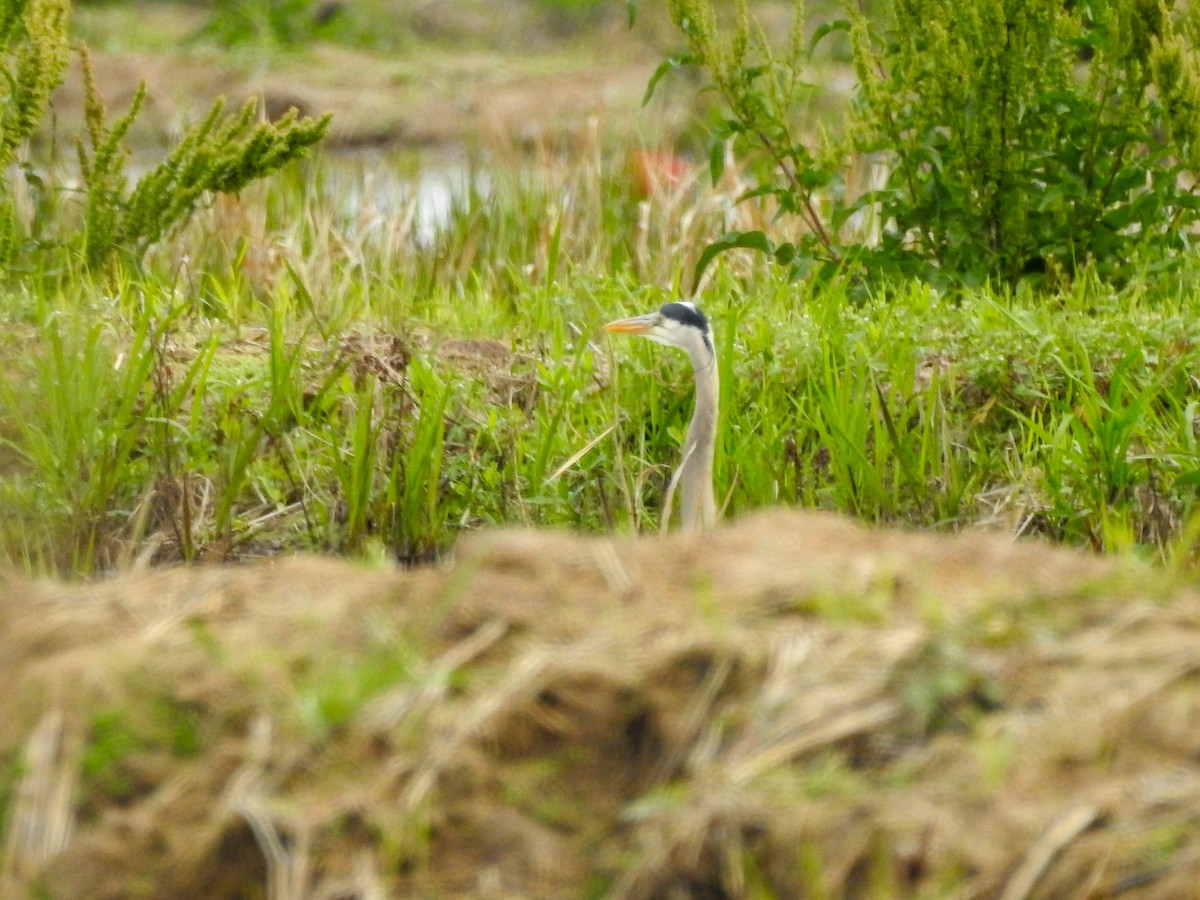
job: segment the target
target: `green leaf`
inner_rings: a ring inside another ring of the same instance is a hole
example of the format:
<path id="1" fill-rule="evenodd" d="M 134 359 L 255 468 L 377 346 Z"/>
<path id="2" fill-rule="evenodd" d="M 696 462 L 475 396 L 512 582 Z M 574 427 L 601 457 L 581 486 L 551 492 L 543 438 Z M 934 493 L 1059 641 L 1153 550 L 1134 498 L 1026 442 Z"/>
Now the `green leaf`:
<path id="1" fill-rule="evenodd" d="M 797 254 L 797 248 L 792 242 L 786 242 L 777 246 L 774 250 L 772 254 L 776 262 L 782 265 L 787 265 L 793 261 Z"/>
<path id="2" fill-rule="evenodd" d="M 716 256 L 731 249 L 750 249 L 767 254 L 772 254 L 775 249 L 774 245 L 761 230 L 747 232 L 732 232 L 722 236 L 705 247 L 695 267 L 692 290 L 694 294 L 705 270 Z"/>
<path id="3" fill-rule="evenodd" d="M 710 143 L 709 150 L 709 167 L 712 184 L 716 185 L 720 179 L 723 173 L 725 165 L 725 146 L 723 140 L 715 139 Z"/>
<path id="4" fill-rule="evenodd" d="M 839 19 L 824 24 L 818 27 L 814 32 L 810 40 L 807 52 L 811 55 L 820 41 L 830 34 L 837 31 L 843 31 L 849 33 L 851 29 L 851 24 L 849 20 Z"/>
<path id="5" fill-rule="evenodd" d="M 764 183 L 743 192 L 734 199 L 734 204 L 741 204 L 749 200 L 769 196 L 775 197 L 781 205 L 786 204 L 790 192 L 789 188 L 771 183 Z"/>
<path id="6" fill-rule="evenodd" d="M 796 282 L 808 276 L 811 271 L 814 262 L 814 258 L 810 251 L 799 251 L 791 258 L 787 271 L 787 275 L 789 282 Z"/>
<path id="7" fill-rule="evenodd" d="M 694 64 L 696 60 L 692 54 L 681 54 L 667 59 L 658 65 L 649 80 L 642 101 L 642 105 L 646 105 L 651 99 L 658 84 L 667 73 L 686 65 Z"/>

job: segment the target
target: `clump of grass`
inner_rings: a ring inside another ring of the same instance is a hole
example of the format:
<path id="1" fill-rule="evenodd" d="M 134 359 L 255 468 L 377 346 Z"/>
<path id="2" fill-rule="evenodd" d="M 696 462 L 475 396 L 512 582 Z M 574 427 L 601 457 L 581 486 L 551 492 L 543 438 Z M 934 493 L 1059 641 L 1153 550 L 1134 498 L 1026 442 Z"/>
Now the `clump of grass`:
<path id="1" fill-rule="evenodd" d="M 128 802 L 137 793 L 147 789 L 137 768 L 137 756 L 162 750 L 176 758 L 192 758 L 204 749 L 206 741 L 199 712 L 170 697 L 152 697 L 135 707 L 107 706 L 94 709 L 88 724 L 86 741 L 80 760 L 83 789 L 94 805 L 101 806 L 108 802 Z"/>

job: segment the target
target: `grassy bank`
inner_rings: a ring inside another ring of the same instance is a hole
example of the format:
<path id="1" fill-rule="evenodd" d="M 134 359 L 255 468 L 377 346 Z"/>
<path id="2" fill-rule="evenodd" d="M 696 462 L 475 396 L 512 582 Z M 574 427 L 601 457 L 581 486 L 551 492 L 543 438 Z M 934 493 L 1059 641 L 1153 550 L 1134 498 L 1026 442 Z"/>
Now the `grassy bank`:
<path id="1" fill-rule="evenodd" d="M 381 173 L 403 173 L 391 159 L 318 160 L 234 201 L 216 203 L 134 274 L 101 279 L 60 271 L 7 298 L 0 395 L 1 553 L 10 565 L 79 574 L 171 559 L 225 558 L 302 549 L 429 558 L 467 528 L 490 522 L 562 524 L 585 529 L 653 529 L 690 409 L 691 375 L 684 357 L 644 342 L 607 341 L 598 327 L 610 318 L 647 310 L 674 296 L 704 241 L 727 227 L 757 227 L 764 213 L 729 202 L 736 185 L 664 187 L 645 198 L 626 161 L 596 151 L 565 161 L 555 156 L 461 173 L 462 189 L 441 227 L 431 229 L 406 181 L 381 189 Z M 779 503 L 845 511 L 867 520 L 952 529 L 983 526 L 1108 549 L 1135 544 L 1168 556 L 1183 546 L 1200 476 L 1196 445 L 1197 297 L 1185 284 L 1148 283 L 1121 292 L 1082 282 L 1068 297 L 979 293 L 944 298 L 915 283 L 867 295 L 840 285 L 817 295 L 749 259 L 729 256 L 698 297 L 713 321 L 721 365 L 723 421 L 717 456 L 718 494 L 730 514 Z"/>
<path id="2" fill-rule="evenodd" d="M 1138 564 L 981 534 L 947 536 L 861 528 L 846 519 L 769 510 L 704 535 L 606 539 L 540 530 L 479 531 L 461 541 L 454 565 L 401 571 L 313 557 L 131 574 L 77 586 L 5 580 L 0 632 L 0 755 L 22 760 L 0 771 L 6 852 L 0 883 L 11 898 L 252 897 L 663 898 L 1188 897 L 1199 873 L 1195 775 L 1200 598 L 1179 579 Z"/>

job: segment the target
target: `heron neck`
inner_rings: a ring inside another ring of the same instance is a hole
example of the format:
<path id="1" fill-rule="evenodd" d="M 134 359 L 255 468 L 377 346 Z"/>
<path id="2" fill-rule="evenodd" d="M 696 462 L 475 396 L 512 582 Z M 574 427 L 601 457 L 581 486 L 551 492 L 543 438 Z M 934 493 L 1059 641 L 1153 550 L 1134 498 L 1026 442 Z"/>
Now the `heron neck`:
<path id="1" fill-rule="evenodd" d="M 695 370 L 695 406 L 684 444 L 684 460 L 680 483 L 682 494 L 682 522 L 685 529 L 698 529 L 712 527 L 716 521 L 716 509 L 713 485 L 713 463 L 718 415 L 719 380 L 715 354 L 708 346 L 689 353 Z"/>

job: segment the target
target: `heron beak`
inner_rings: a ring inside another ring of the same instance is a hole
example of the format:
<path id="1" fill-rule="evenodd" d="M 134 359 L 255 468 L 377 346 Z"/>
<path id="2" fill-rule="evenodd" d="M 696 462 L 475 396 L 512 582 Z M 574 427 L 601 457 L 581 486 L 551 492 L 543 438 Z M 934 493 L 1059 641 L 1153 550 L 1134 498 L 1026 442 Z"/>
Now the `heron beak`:
<path id="1" fill-rule="evenodd" d="M 611 332 L 642 335 L 651 333 L 658 322 L 658 313 L 651 313 L 645 315 L 617 320 L 606 324 L 604 328 Z"/>

